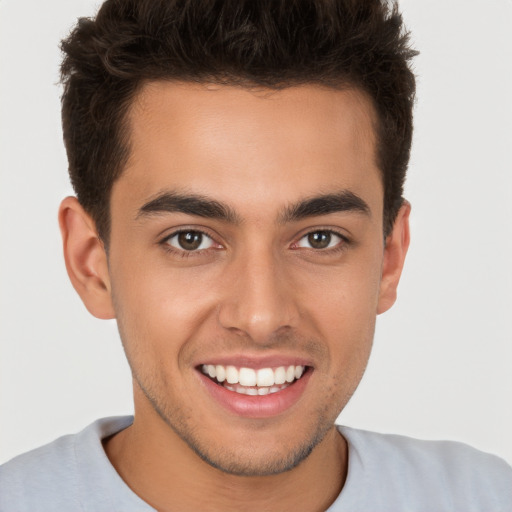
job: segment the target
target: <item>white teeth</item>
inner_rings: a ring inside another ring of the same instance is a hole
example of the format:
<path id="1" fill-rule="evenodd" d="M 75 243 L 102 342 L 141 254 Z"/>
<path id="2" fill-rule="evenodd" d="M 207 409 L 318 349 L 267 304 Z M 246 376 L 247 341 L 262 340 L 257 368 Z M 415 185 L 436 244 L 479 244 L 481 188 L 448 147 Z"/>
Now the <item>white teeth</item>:
<path id="1" fill-rule="evenodd" d="M 268 387 L 273 386 L 275 382 L 274 371 L 270 368 L 264 368 L 258 370 L 256 374 L 256 381 L 257 386 L 262 387 Z"/>
<path id="2" fill-rule="evenodd" d="M 235 384 L 239 382 L 239 377 L 238 370 L 233 366 L 227 366 L 226 369 L 226 381 L 230 384 Z"/>
<path id="3" fill-rule="evenodd" d="M 256 370 L 251 368 L 244 367 L 238 368 L 234 366 L 226 366 L 220 365 L 206 364 L 201 367 L 203 373 L 223 384 L 226 389 L 240 393 L 250 395 L 264 395 L 274 393 L 280 391 L 297 379 L 301 378 L 305 370 L 305 366 L 299 365 L 291 365 L 287 367 L 282 366 L 274 369 L 269 367 Z"/>
<path id="4" fill-rule="evenodd" d="M 282 390 L 286 388 L 289 384 L 278 386 L 256 388 L 252 387 L 246 387 L 239 385 L 235 386 L 233 385 L 225 384 L 224 387 L 228 390 L 239 394 L 250 395 L 254 396 L 257 395 L 263 395 L 272 394 Z"/>
<path id="5" fill-rule="evenodd" d="M 244 368 L 240 368 L 239 373 L 239 383 L 243 386 L 255 386 L 257 381 L 256 380 L 256 373 L 254 369 L 248 368 L 242 367 Z"/>
<path id="6" fill-rule="evenodd" d="M 284 367 L 278 367 L 274 372 L 274 383 L 277 385 L 284 384 L 286 381 L 286 371 Z"/>
<path id="7" fill-rule="evenodd" d="M 293 366 L 289 366 L 286 370 L 286 382 L 292 382 L 294 379 L 295 381 L 295 367 Z"/>
<path id="8" fill-rule="evenodd" d="M 226 370 L 223 366 L 219 365 L 218 365 L 214 368 L 216 368 L 216 378 L 218 382 L 224 382 L 225 379 L 226 381 Z"/>

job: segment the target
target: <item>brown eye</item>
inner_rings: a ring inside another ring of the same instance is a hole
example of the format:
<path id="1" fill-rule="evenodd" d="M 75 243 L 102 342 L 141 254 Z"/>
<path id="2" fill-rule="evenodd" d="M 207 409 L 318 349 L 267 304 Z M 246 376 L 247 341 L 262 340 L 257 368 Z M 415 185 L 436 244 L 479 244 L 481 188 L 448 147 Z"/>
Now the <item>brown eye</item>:
<path id="1" fill-rule="evenodd" d="M 187 251 L 195 251 L 207 249 L 213 246 L 213 240 L 205 234 L 199 231 L 189 230 L 191 231 L 182 231 L 173 235 L 167 239 L 166 243 L 178 250 Z"/>
<path id="2" fill-rule="evenodd" d="M 344 244 L 342 243 L 347 241 L 340 235 L 333 231 L 327 230 L 320 230 L 316 231 L 313 231 L 303 236 L 297 243 L 297 247 L 319 250 L 329 249 Z"/>
<path id="3" fill-rule="evenodd" d="M 202 234 L 197 232 L 183 232 L 178 235 L 178 243 L 180 247 L 186 250 L 195 250 L 199 248 L 201 244 L 202 240 Z"/>
<path id="4" fill-rule="evenodd" d="M 312 248 L 317 249 L 324 249 L 328 247 L 331 242 L 332 236 L 330 232 L 324 231 L 317 231 L 319 232 L 314 232 L 307 235 L 308 242 Z"/>

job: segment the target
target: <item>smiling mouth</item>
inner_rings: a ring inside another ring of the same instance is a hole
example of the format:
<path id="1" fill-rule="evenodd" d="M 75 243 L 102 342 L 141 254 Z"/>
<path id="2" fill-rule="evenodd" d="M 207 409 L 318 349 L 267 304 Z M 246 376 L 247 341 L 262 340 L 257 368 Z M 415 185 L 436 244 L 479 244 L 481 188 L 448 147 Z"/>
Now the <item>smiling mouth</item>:
<path id="1" fill-rule="evenodd" d="M 251 368 L 208 364 L 205 364 L 200 367 L 201 372 L 207 376 L 215 383 L 230 391 L 244 395 L 261 396 L 276 393 L 285 389 L 297 381 L 301 379 L 308 370 L 308 366 L 296 365 L 282 366 L 275 368 L 261 368 L 256 370 Z"/>

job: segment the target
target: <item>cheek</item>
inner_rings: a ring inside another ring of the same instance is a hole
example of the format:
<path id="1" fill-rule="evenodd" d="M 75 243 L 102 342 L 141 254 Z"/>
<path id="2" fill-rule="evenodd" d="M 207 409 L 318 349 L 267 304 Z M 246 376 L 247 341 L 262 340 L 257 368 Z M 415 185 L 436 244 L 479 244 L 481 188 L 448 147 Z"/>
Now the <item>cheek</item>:
<path id="1" fill-rule="evenodd" d="M 336 268 L 318 269 L 315 273 L 307 274 L 297 277 L 301 291 L 301 302 L 313 317 L 317 318 L 318 328 L 330 330 L 330 337 L 337 332 L 341 335 L 354 331 L 364 333 L 369 327 L 371 331 L 375 321 L 379 295 L 380 279 L 380 262 L 377 251 L 374 256 L 370 255 L 366 259 L 360 258 L 355 258 Z"/>
<path id="2" fill-rule="evenodd" d="M 300 287 L 304 290 L 301 300 L 303 307 L 301 312 L 321 339 L 325 340 L 329 353 L 329 368 L 325 370 L 337 384 L 338 389 L 351 390 L 352 384 L 359 382 L 367 362 L 373 341 L 380 284 L 380 254 L 378 249 L 370 253 L 347 261 L 347 265 L 342 265 L 335 269 L 325 269 L 316 273 L 305 281 L 304 276 Z M 344 386 L 339 386 L 339 380 L 345 380 Z"/>
<path id="3" fill-rule="evenodd" d="M 116 271 L 111 274 L 113 300 L 119 327 L 126 349 L 130 349 L 130 345 L 144 348 L 146 354 L 150 353 L 157 357 L 171 360 L 176 358 L 176 354 L 208 316 L 215 304 L 215 298 L 212 294 L 213 287 L 212 278 L 203 270 L 195 271 L 170 269 L 164 265 L 155 263 L 146 266 L 141 262 L 137 265 L 129 265 L 129 258 L 127 257 L 115 267 Z"/>
<path id="4" fill-rule="evenodd" d="M 360 283 L 352 285 L 341 279 L 338 284 L 343 287 L 342 291 L 324 296 L 322 315 L 323 330 L 320 335 L 327 341 L 329 356 L 326 362 L 325 375 L 325 395 L 330 396 L 333 403 L 339 404 L 337 415 L 341 412 L 352 396 L 360 382 L 366 369 L 372 348 L 376 322 L 375 309 L 377 304 L 375 286 L 365 286 Z M 319 309 L 322 306 L 318 300 Z"/>

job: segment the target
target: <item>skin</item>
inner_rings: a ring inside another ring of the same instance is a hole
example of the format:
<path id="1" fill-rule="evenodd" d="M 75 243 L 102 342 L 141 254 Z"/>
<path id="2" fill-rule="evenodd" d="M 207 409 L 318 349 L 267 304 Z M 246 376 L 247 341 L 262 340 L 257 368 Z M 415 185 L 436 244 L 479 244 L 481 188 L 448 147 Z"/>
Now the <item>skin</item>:
<path id="1" fill-rule="evenodd" d="M 337 91 L 312 85 L 269 92 L 222 86 L 161 82 L 147 84 L 133 103 L 129 118 L 131 130 L 131 154 L 128 165 L 113 187 L 111 198 L 111 233 L 108 256 L 96 233 L 93 221 L 74 198 L 64 199 L 59 213 L 68 274 L 90 313 L 100 318 L 116 318 L 134 379 L 135 420 L 132 426 L 104 442 L 106 453 L 121 476 L 136 493 L 158 510 L 280 510 L 325 510 L 341 491 L 347 472 L 347 446 L 333 424 L 360 381 L 370 353 L 376 316 L 392 306 L 409 241 L 409 205 L 405 202 L 386 241 L 383 237 L 383 189 L 381 175 L 375 163 L 374 112 L 368 98 L 354 90 Z M 197 365 L 225 357 L 259 358 L 263 355 L 305 359 L 312 370 L 304 392 L 293 406 L 269 418 L 246 418 L 227 411 L 206 392 L 198 377 Z M 211 218 L 176 211 L 141 212 L 142 207 L 163 193 L 193 194 L 224 204 L 236 219 Z M 343 191 L 352 193 L 367 204 L 367 212 L 355 209 L 286 219 L 286 209 L 309 198 Z M 181 228 L 208 234 L 204 248 L 186 253 L 170 236 Z M 312 248 L 308 233 L 335 231 L 328 249 Z"/>

